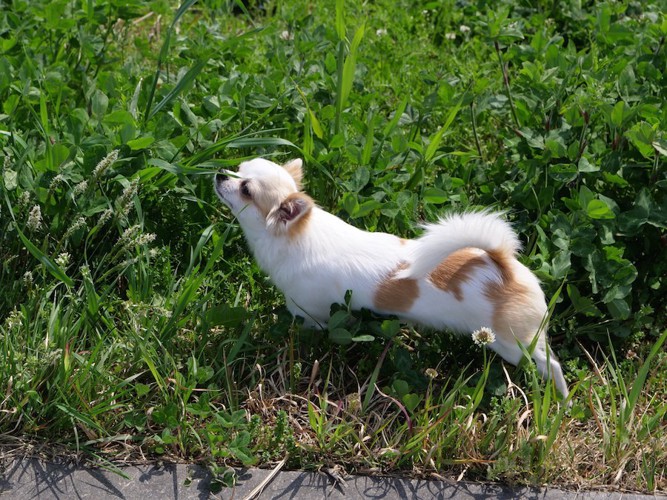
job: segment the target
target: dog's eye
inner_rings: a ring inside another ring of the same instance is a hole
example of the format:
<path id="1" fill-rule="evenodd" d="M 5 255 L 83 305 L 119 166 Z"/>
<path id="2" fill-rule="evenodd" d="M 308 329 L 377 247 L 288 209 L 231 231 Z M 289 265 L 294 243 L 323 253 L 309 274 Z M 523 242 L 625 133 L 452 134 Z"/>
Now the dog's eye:
<path id="1" fill-rule="evenodd" d="M 247 198 L 252 198 L 250 191 L 248 187 L 248 181 L 242 181 L 240 188 L 241 195 Z"/>

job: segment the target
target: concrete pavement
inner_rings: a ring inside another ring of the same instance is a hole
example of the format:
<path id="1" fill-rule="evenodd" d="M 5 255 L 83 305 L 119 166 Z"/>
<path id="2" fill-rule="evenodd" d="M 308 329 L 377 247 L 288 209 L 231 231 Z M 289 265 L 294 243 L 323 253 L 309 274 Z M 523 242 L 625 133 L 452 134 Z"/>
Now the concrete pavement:
<path id="1" fill-rule="evenodd" d="M 211 493 L 211 474 L 203 467 L 183 464 L 159 466 L 152 465 L 124 466 L 114 471 L 97 468 L 87 468 L 70 464 L 43 463 L 33 459 L 15 460 L 0 468 L 0 497 L 10 499 L 84 499 L 105 500 L 109 499 L 172 500 L 218 498 L 240 500 L 252 498 L 267 499 L 322 499 L 343 500 L 382 499 L 386 500 L 427 499 L 477 500 L 482 498 L 548 500 L 573 500 L 577 499 L 596 500 L 632 500 L 667 499 L 667 496 L 601 492 L 567 492 L 550 488 L 524 488 L 512 489 L 493 484 L 459 483 L 444 481 L 419 480 L 366 476 L 350 476 L 338 482 L 325 474 L 302 472 L 279 472 L 272 479 L 270 470 L 251 469 L 239 471 L 237 485 L 232 488 L 224 488 L 217 493 Z M 264 483 L 261 493 L 256 490 Z"/>

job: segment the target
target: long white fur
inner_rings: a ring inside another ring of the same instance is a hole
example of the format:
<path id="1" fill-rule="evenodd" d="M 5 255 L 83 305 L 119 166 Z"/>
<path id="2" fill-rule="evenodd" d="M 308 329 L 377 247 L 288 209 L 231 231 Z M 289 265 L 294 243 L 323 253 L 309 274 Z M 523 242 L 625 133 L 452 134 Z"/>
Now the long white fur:
<path id="1" fill-rule="evenodd" d="M 491 327 L 499 320 L 495 342 L 488 345 L 510 363 L 517 364 L 524 355 L 517 342 L 521 341 L 527 348 L 537 336 L 532 355 L 539 372 L 546 378 L 552 377 L 560 393 L 567 398 L 568 390 L 560 365 L 546 342 L 546 303 L 539 282 L 533 273 L 514 258 L 520 247 L 518 238 L 501 214 L 484 211 L 448 215 L 436 223 L 425 226 L 425 234 L 414 240 L 405 240 L 386 233 L 361 231 L 316 206 L 300 189 L 302 173 L 300 160 L 293 160 L 283 167 L 265 159 L 258 158 L 241 164 L 237 173 L 227 172 L 215 179 L 215 192 L 237 217 L 257 262 L 284 294 L 290 311 L 305 318 L 307 325 L 326 326 L 331 304 L 342 302 L 348 289 L 352 291 L 352 308 L 369 308 L 381 313 L 395 314 L 406 321 L 431 327 L 469 333 L 482 327 Z M 465 280 L 459 280 L 460 296 L 440 288 L 430 274 L 450 255 L 464 248 L 479 260 Z M 404 283 L 398 280 L 410 281 L 416 292 L 411 296 L 399 297 L 406 305 L 395 310 L 378 306 L 378 291 L 383 285 L 400 286 Z M 498 316 L 498 304 L 494 301 L 492 292 L 505 285 L 504 276 L 508 276 L 519 288 L 521 297 L 502 295 L 503 304 L 509 304 L 509 310 Z M 496 262 L 488 252 L 503 254 L 503 263 Z M 291 197 L 298 197 L 286 210 L 281 210 Z M 251 191 L 251 198 L 241 195 L 242 188 Z"/>
<path id="2" fill-rule="evenodd" d="M 414 246 L 408 257 L 409 267 L 398 273 L 396 278 L 412 278 L 416 279 L 425 277 L 447 256 L 463 248 L 477 248 L 488 251 L 493 250 L 503 251 L 512 256 L 518 252 L 521 246 L 517 236 L 506 221 L 502 219 L 502 213 L 494 213 L 486 211 L 451 214 L 441 218 L 438 223 L 424 225 L 425 231 L 418 239 L 419 245 Z"/>

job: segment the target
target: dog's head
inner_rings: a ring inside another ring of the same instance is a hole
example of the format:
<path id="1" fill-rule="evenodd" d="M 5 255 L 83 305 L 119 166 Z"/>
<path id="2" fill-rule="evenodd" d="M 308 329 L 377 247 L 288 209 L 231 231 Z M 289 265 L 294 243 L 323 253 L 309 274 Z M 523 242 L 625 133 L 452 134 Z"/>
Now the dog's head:
<path id="1" fill-rule="evenodd" d="M 295 159 L 281 166 L 266 159 L 258 158 L 241 164 L 237 172 L 224 171 L 215 175 L 215 190 L 220 199 L 230 208 L 239 221 L 246 235 L 250 237 L 267 232 L 277 236 L 285 235 L 292 236 L 299 234 L 306 224 L 314 204 L 311 198 L 301 191 L 301 183 L 303 176 L 301 159 Z"/>

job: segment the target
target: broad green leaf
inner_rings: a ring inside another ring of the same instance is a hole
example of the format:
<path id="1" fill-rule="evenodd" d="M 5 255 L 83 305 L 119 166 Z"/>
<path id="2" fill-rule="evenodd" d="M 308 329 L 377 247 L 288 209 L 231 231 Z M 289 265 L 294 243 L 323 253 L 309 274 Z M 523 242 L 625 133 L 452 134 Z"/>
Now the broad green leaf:
<path id="1" fill-rule="evenodd" d="M 367 167 L 360 166 L 355 169 L 353 173 L 351 178 L 345 183 L 345 187 L 350 191 L 358 193 L 367 185 L 370 180 L 370 171 Z"/>
<path id="2" fill-rule="evenodd" d="M 652 143 L 655 141 L 655 130 L 646 122 L 638 122 L 631 129 L 626 131 L 625 135 L 629 140 L 645 158 L 651 158 L 655 155 L 655 150 Z"/>
<path id="3" fill-rule="evenodd" d="M 134 387 L 136 393 L 138 397 L 142 397 L 148 395 L 151 391 L 151 387 L 148 385 L 140 383 L 136 383 Z"/>
<path id="4" fill-rule="evenodd" d="M 332 314 L 328 322 L 328 327 L 331 329 L 335 329 L 344 326 L 350 317 L 347 311 L 343 310 L 339 310 Z"/>
<path id="5" fill-rule="evenodd" d="M 109 103 L 109 99 L 100 89 L 96 89 L 92 96 L 91 103 L 91 109 L 94 117 L 100 120 L 103 118 L 106 113 Z"/>
<path id="6" fill-rule="evenodd" d="M 328 331 L 328 336 L 331 342 L 341 345 L 349 345 L 352 341 L 352 335 L 347 329 L 343 328 L 337 328 Z"/>
<path id="7" fill-rule="evenodd" d="M 446 202 L 448 198 L 447 193 L 441 189 L 432 187 L 434 188 L 427 188 L 424 192 L 423 198 L 425 203 L 436 204 L 441 204 Z"/>
<path id="8" fill-rule="evenodd" d="M 585 173 L 598 172 L 601 168 L 597 165 L 592 163 L 585 157 L 581 157 L 578 164 L 578 171 L 581 173 Z"/>
<path id="9" fill-rule="evenodd" d="M 359 204 L 358 197 L 356 193 L 348 193 L 350 192 L 344 194 L 343 199 L 343 207 L 350 216 L 354 216 L 357 211 Z"/>
<path id="10" fill-rule="evenodd" d="M 607 302 L 607 306 L 614 319 L 621 320 L 625 320 L 629 318 L 630 314 L 630 307 L 625 299 L 615 299 L 608 303 Z"/>
<path id="11" fill-rule="evenodd" d="M 408 383 L 404 380 L 400 379 L 396 379 L 392 384 L 392 388 L 400 400 L 410 391 L 410 387 Z"/>
<path id="12" fill-rule="evenodd" d="M 615 218 L 615 214 L 607 204 L 603 201 L 598 199 L 594 199 L 589 202 L 586 209 L 587 214 L 590 218 L 595 219 L 611 219 Z"/>
<path id="13" fill-rule="evenodd" d="M 623 122 L 624 114 L 625 103 L 622 101 L 620 101 L 615 104 L 611 113 L 611 118 L 612 124 L 620 128 Z"/>
<path id="14" fill-rule="evenodd" d="M 138 150 L 144 149 L 150 146 L 155 140 L 155 138 L 151 136 L 146 136 L 131 140 L 126 143 L 133 151 Z"/>
<path id="15" fill-rule="evenodd" d="M 104 116 L 102 120 L 104 124 L 113 125 L 119 125 L 134 124 L 134 119 L 131 113 L 125 110 L 117 109 Z"/>
<path id="16" fill-rule="evenodd" d="M 567 275 L 571 267 L 571 255 L 569 251 L 559 251 L 555 256 L 552 261 L 552 277 L 557 280 L 564 279 Z"/>
<path id="17" fill-rule="evenodd" d="M 601 317 L 602 313 L 589 297 L 583 297 L 576 286 L 569 284 L 568 283 L 567 288 L 568 295 L 576 311 L 587 316 L 597 317 Z"/>
<path id="18" fill-rule="evenodd" d="M 382 208 L 382 203 L 374 199 L 370 199 L 358 204 L 354 212 L 354 213 L 350 215 L 354 218 L 362 218 L 368 215 L 373 212 Z"/>
<path id="19" fill-rule="evenodd" d="M 11 169 L 7 169 L 3 171 L 3 178 L 4 186 L 7 191 L 12 191 L 16 189 L 18 185 L 17 177 L 18 178 L 17 172 Z"/>
<path id="20" fill-rule="evenodd" d="M 249 315 L 244 307 L 232 307 L 224 304 L 222 305 L 213 307 L 206 312 L 206 319 L 209 326 L 219 326 L 231 328 L 235 328 L 243 324 Z"/>
<path id="21" fill-rule="evenodd" d="M 423 398 L 421 395 L 413 393 L 409 393 L 404 395 L 401 399 L 406 408 L 409 412 L 413 412 L 421 402 Z"/>

